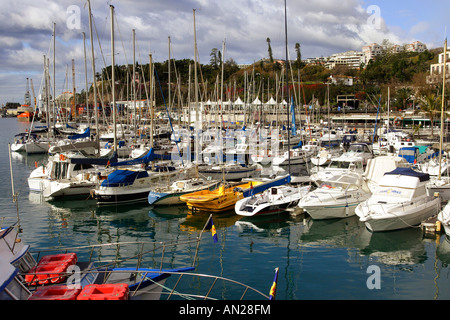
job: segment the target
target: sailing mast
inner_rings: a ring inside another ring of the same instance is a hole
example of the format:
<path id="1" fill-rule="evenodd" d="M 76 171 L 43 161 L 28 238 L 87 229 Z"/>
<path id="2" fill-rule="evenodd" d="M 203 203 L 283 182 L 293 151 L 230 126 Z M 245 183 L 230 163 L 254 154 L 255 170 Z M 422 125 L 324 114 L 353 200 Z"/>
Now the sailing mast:
<path id="1" fill-rule="evenodd" d="M 112 75 L 111 79 L 112 93 L 112 101 L 113 125 L 113 131 L 114 141 L 113 150 L 117 152 L 117 142 L 116 121 L 116 111 L 115 90 L 115 57 L 114 36 L 114 6 L 110 4 L 111 26 L 111 63 Z"/>
<path id="2" fill-rule="evenodd" d="M 134 120 L 133 122 L 135 135 L 136 135 L 138 131 L 137 126 L 137 114 L 136 95 L 136 67 L 135 48 L 135 29 L 132 29 L 133 52 L 133 67 L 132 86 L 131 84 L 133 95 L 133 96 L 134 115 L 133 116 Z"/>
<path id="3" fill-rule="evenodd" d="M 199 118 L 200 112 L 199 107 L 198 86 L 197 63 L 197 45 L 196 30 L 196 26 L 195 15 L 196 9 L 193 9 L 194 29 L 194 68 L 195 98 L 196 115 L 195 138 L 195 160 L 197 164 L 197 166 L 200 162 L 200 158 L 199 160 L 200 154 L 200 123 Z"/>
<path id="4" fill-rule="evenodd" d="M 85 95 L 86 93 L 85 101 L 87 117 L 88 123 L 90 128 L 91 122 L 89 114 L 89 100 L 88 85 L 87 68 L 87 64 L 86 45 L 86 37 L 85 32 L 82 32 L 83 38 L 84 58 L 85 79 Z"/>
<path id="5" fill-rule="evenodd" d="M 288 101 L 290 101 L 289 96 L 290 95 L 289 88 L 289 82 L 288 78 L 289 73 L 288 68 L 289 67 L 288 62 L 288 39 L 287 18 L 287 3 L 286 5 L 287 0 L 284 0 L 285 8 L 285 37 L 286 61 L 285 65 L 286 79 L 287 100 Z M 289 123 L 290 119 L 289 111 L 289 107 L 286 108 L 287 112 L 287 117 L 288 149 L 288 171 L 290 175 L 291 173 L 290 158 L 290 136 Z"/>
<path id="6" fill-rule="evenodd" d="M 93 38 L 92 17 L 91 9 L 90 0 L 86 0 L 88 1 L 89 21 L 90 38 L 91 52 L 91 56 L 92 60 L 91 60 L 93 76 L 93 98 L 94 106 L 93 108 L 95 113 L 96 131 L 96 138 L 97 150 L 98 154 L 100 154 L 100 150 L 99 137 L 100 133 L 99 128 L 98 114 L 97 103 L 97 86 L 96 79 L 95 60 L 94 49 Z"/>
<path id="7" fill-rule="evenodd" d="M 443 146 L 444 124 L 444 119 L 445 97 L 445 90 L 446 80 L 447 58 L 447 38 L 445 39 L 444 50 L 444 59 L 443 64 L 444 62 L 443 71 L 443 84 L 442 95 L 441 116 L 440 140 L 439 161 L 439 168 L 438 179 L 441 180 L 442 150 Z"/>

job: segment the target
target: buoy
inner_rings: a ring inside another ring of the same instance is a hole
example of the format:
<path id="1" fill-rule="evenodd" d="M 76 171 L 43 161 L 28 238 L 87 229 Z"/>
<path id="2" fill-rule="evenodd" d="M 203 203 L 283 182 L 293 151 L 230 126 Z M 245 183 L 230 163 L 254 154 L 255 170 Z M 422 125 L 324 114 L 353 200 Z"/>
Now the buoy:
<path id="1" fill-rule="evenodd" d="M 436 232 L 441 232 L 441 222 L 440 221 L 436 221 Z"/>

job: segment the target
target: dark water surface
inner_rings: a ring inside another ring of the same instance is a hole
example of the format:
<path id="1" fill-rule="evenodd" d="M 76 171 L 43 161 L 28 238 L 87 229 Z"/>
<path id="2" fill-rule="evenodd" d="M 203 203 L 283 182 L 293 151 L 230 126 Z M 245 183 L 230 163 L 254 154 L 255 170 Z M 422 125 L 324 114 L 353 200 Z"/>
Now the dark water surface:
<path id="1" fill-rule="evenodd" d="M 449 281 L 450 244 L 444 235 L 426 238 L 419 228 L 392 232 L 371 234 L 356 217 L 341 220 L 323 221 L 313 221 L 306 215 L 282 215 L 256 219 L 244 219 L 232 213 L 213 215 L 218 237 L 218 243 L 214 243 L 209 232 L 203 235 L 196 272 L 226 277 L 251 286 L 269 295 L 275 268 L 279 267 L 277 299 L 284 300 L 445 300 L 450 298 Z M 36 249 L 52 246 L 66 246 L 110 243 L 124 241 L 181 241 L 197 237 L 209 214 L 189 214 L 184 207 L 151 209 L 147 204 L 116 207 L 98 208 L 94 201 L 68 201 L 48 203 L 42 200 L 39 195 L 29 194 L 27 178 L 36 165 L 45 162 L 45 156 L 30 156 L 13 154 L 12 161 L 15 191 L 19 193 L 18 209 L 23 230 L 22 239 Z M 13 142 L 14 134 L 25 131 L 29 124 L 19 122 L 14 118 L 0 119 L 0 172 L 3 182 L 0 186 L 1 217 L 5 217 L 5 225 L 16 217 L 17 211 L 12 199 L 8 146 L 8 142 Z M 165 256 L 174 267 L 191 263 L 196 247 L 181 245 L 166 251 Z M 227 285 L 218 285 L 216 297 L 233 300 L 239 299 L 242 291 Z M 197 281 L 191 281 L 183 289 L 197 293 L 204 289 Z M 158 257 L 150 259 L 149 264 L 157 264 Z"/>

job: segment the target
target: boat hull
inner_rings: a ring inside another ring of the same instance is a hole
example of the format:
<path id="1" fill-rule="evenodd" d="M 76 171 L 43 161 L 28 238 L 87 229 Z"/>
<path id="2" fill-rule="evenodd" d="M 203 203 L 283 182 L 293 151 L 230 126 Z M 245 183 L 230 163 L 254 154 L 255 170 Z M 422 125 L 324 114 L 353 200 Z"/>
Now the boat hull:
<path id="1" fill-rule="evenodd" d="M 100 191 L 96 190 L 94 193 L 94 197 L 97 201 L 97 205 L 106 205 L 123 204 L 139 202 L 144 202 L 148 200 L 149 189 L 143 189 L 121 190 L 117 190 L 117 188 L 110 188 L 111 190 L 104 190 Z"/>
<path id="2" fill-rule="evenodd" d="M 225 176 L 225 180 L 229 181 L 233 181 L 240 180 L 242 179 L 251 177 L 256 170 L 257 169 L 253 167 L 251 168 L 239 170 L 225 170 L 224 174 Z M 223 174 L 221 170 L 199 170 L 199 174 L 212 179 L 210 180 L 222 180 L 222 178 Z"/>
<path id="3" fill-rule="evenodd" d="M 247 207 L 241 208 L 240 210 L 236 211 L 236 213 L 242 216 L 248 216 L 246 217 L 255 216 L 263 216 L 274 215 L 279 214 L 286 211 L 287 209 L 296 207 L 298 203 L 298 200 L 286 203 L 274 204 L 269 204 L 261 205 L 255 208 Z"/>
<path id="4" fill-rule="evenodd" d="M 344 204 L 322 205 L 301 205 L 301 209 L 302 208 L 310 215 L 312 219 L 317 220 L 336 219 L 350 217 L 355 215 L 355 209 L 359 203 L 359 202 L 355 203 Z"/>
<path id="5" fill-rule="evenodd" d="M 48 188 L 43 190 L 43 196 L 48 199 L 54 199 L 68 197 L 74 197 L 89 196 L 92 189 L 94 189 L 97 187 L 97 183 L 91 182 L 71 182 L 51 181 Z"/>
<path id="6" fill-rule="evenodd" d="M 423 221 L 430 217 L 437 214 L 439 211 L 441 200 L 440 198 L 435 198 L 421 205 L 413 205 L 409 208 L 399 207 L 393 210 L 379 208 L 384 211 L 371 212 L 370 214 L 366 214 L 367 210 L 362 211 L 360 205 L 356 208 L 355 212 L 359 217 L 361 222 L 364 222 L 368 230 L 373 232 L 390 231 L 404 229 L 419 225 Z"/>
<path id="7" fill-rule="evenodd" d="M 288 187 L 272 188 L 277 190 L 277 192 L 272 198 L 271 195 L 272 189 L 270 189 L 261 194 L 246 198 L 237 202 L 235 206 L 235 210 L 238 215 L 249 217 L 254 216 L 262 216 L 278 214 L 287 211 L 288 209 L 297 207 L 300 200 L 307 194 L 311 187 L 307 186 L 299 189 Z M 278 194 L 278 191 L 281 191 L 281 195 Z"/>

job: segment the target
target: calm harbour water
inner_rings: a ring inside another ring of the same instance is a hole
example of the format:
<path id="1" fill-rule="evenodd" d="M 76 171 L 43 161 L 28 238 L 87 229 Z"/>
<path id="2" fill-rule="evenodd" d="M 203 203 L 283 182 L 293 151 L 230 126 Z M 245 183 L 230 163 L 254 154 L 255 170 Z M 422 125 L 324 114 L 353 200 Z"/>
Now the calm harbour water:
<path id="1" fill-rule="evenodd" d="M 197 272 L 226 277 L 247 284 L 268 295 L 273 279 L 275 267 L 279 267 L 277 299 L 282 300 L 445 300 L 450 298 L 449 281 L 450 243 L 445 236 L 427 237 L 417 228 L 400 231 L 372 234 L 354 217 L 341 220 L 323 221 L 313 221 L 305 215 L 291 216 L 287 214 L 255 219 L 243 219 L 233 213 L 213 215 L 218 237 L 218 243 L 214 243 L 209 232 L 205 234 L 201 242 L 197 267 Z M 36 250 L 52 246 L 66 246 L 131 241 L 180 241 L 194 237 L 200 232 L 209 214 L 191 215 L 182 207 L 152 209 L 147 204 L 102 208 L 98 208 L 93 201 L 69 201 L 49 203 L 42 201 L 38 195 L 29 193 L 27 179 L 35 164 L 46 160 L 44 155 L 29 156 L 13 154 L 12 161 L 15 191 L 19 193 L 18 209 L 23 230 L 22 239 Z M 25 131 L 29 124 L 19 122 L 14 118 L 2 118 L 0 122 L 0 172 L 4 182 L 0 186 L 1 217 L 6 217 L 6 221 L 13 221 L 17 214 L 16 207 L 12 200 L 8 146 L 15 134 Z M 174 263 L 189 261 L 193 253 L 181 246 L 179 251 L 168 252 Z M 224 285 L 219 288 L 220 292 L 218 297 L 231 300 L 239 299 L 242 292 Z M 369 289 L 372 266 L 379 268 L 380 289 Z M 188 290 L 200 290 L 195 282 L 188 284 Z"/>

